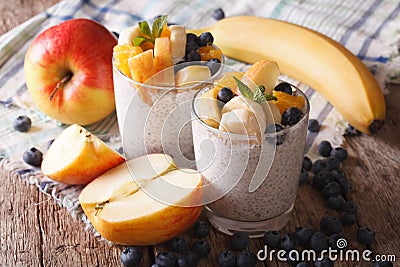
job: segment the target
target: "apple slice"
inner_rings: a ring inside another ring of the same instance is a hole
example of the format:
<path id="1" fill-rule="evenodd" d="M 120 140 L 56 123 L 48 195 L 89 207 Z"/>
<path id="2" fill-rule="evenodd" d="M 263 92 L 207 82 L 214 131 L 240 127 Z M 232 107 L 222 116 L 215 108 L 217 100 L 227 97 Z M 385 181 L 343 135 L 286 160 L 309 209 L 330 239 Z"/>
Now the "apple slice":
<path id="1" fill-rule="evenodd" d="M 211 73 L 209 68 L 206 66 L 194 65 L 189 66 L 185 67 L 177 72 L 175 78 L 175 84 L 178 86 L 182 86 L 203 82 L 207 80 L 211 77 Z"/>
<path id="2" fill-rule="evenodd" d="M 197 105 L 197 110 L 199 118 L 204 122 L 210 126 L 218 129 L 220 120 L 221 120 L 221 112 L 218 105 L 217 94 L 218 96 L 218 85 L 202 94 L 199 99 Z"/>
<path id="3" fill-rule="evenodd" d="M 69 184 L 84 184 L 88 183 L 101 174 L 126 160 L 121 155 L 109 147 L 101 140 L 80 126 L 75 124 L 66 128 L 53 142 L 45 156 L 41 166 L 43 174 L 57 181 Z"/>
<path id="4" fill-rule="evenodd" d="M 185 57 L 186 47 L 186 42 L 187 40 L 185 26 L 179 25 L 171 25 L 170 27 L 169 25 L 170 31 L 170 40 L 171 44 L 172 54 L 174 60 L 180 60 Z"/>
<path id="5" fill-rule="evenodd" d="M 118 43 L 119 45 L 126 44 L 133 44 L 133 40 L 141 35 L 141 31 L 138 24 L 124 29 L 120 34 L 118 38 Z"/>
<path id="6" fill-rule="evenodd" d="M 174 72 L 173 63 L 173 59 L 170 40 L 167 36 L 162 38 L 156 38 L 154 45 L 154 67 L 156 75 L 149 82 L 154 85 L 163 86 L 174 86 L 175 84 Z"/>
<path id="7" fill-rule="evenodd" d="M 264 111 L 264 110 L 260 104 L 250 99 L 240 95 L 233 98 L 224 105 L 221 111 L 222 114 L 232 111 L 236 109 L 245 109 L 253 113 L 258 122 L 259 128 L 258 132 L 261 133 L 265 130 L 266 126 L 266 115 Z"/>
<path id="8" fill-rule="evenodd" d="M 253 64 L 245 73 L 242 80 L 253 92 L 255 87 L 261 85 L 265 86 L 265 94 L 271 94 L 273 89 L 274 89 L 278 82 L 280 71 L 278 64 L 276 62 L 267 60 L 262 60 Z"/>
<path id="9" fill-rule="evenodd" d="M 153 50 L 148 50 L 129 58 L 128 62 L 132 77 L 132 79 L 140 83 L 144 83 L 155 74 L 154 62 L 153 57 Z"/>
<path id="10" fill-rule="evenodd" d="M 150 154 L 131 160 L 112 169 L 102 175 L 84 188 L 79 197 L 80 204 L 94 227 L 105 239 L 118 244 L 127 245 L 149 245 L 162 243 L 187 230 L 198 218 L 202 210 L 202 179 L 199 172 L 189 169 L 176 169 L 170 157 L 162 154 Z M 131 175 L 142 182 L 133 184 L 134 179 Z"/>

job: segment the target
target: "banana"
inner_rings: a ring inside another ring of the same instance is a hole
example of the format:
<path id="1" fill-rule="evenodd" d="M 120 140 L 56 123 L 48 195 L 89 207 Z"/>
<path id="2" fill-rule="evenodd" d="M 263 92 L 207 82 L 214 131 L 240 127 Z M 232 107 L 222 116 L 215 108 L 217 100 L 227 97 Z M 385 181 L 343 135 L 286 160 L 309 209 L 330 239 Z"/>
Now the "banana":
<path id="1" fill-rule="evenodd" d="M 140 36 L 141 35 L 141 31 L 138 25 L 134 25 L 136 26 L 132 26 L 125 29 L 121 32 L 118 39 L 118 43 L 119 45 L 124 44 L 131 44 L 135 38 Z"/>
<path id="2" fill-rule="evenodd" d="M 224 55 L 247 63 L 254 63 L 260 60 L 271 60 L 277 62 L 282 73 L 287 75 L 311 87 L 322 94 L 351 125 L 360 131 L 369 134 L 374 133 L 383 126 L 386 113 L 385 101 L 381 89 L 373 76 L 365 65 L 358 58 L 342 45 L 326 36 L 310 29 L 290 23 L 277 20 L 250 16 L 236 16 L 220 20 L 210 27 L 187 31 L 197 34 L 208 31 L 213 34 L 216 45 L 221 48 Z"/>
<path id="3" fill-rule="evenodd" d="M 240 108 L 238 109 L 232 110 L 223 114 L 219 126 L 219 130 L 232 133 L 243 135 L 249 135 L 253 136 L 254 135 L 260 138 L 261 135 L 259 126 L 258 125 L 257 120 L 254 114 L 246 109 Z"/>

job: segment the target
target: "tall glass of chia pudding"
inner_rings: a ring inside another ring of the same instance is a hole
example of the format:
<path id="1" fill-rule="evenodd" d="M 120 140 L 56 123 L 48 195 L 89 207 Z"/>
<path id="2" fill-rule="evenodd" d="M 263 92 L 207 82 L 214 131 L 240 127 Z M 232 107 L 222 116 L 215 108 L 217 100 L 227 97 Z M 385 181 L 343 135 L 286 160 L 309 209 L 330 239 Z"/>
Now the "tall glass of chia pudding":
<path id="1" fill-rule="evenodd" d="M 211 96 L 215 87 L 204 88 L 195 95 L 192 107 L 192 127 L 195 157 L 198 171 L 202 173 L 204 181 L 204 188 L 203 193 L 207 216 L 211 224 L 220 231 L 229 234 L 238 231 L 247 231 L 252 238 L 263 235 L 266 230 L 277 230 L 285 226 L 288 221 L 295 202 L 304 154 L 309 112 L 309 104 L 305 95 L 294 86 L 289 86 L 292 90 L 290 97 L 296 98 L 304 103 L 300 109 L 301 117 L 288 123 L 288 115 L 283 113 L 279 122 L 266 118 L 266 122 L 258 123 L 262 130 L 258 133 L 250 130 L 246 121 L 238 110 L 231 110 L 230 115 L 218 117 L 219 127 L 215 126 L 210 120 L 213 116 L 204 116 L 204 106 L 213 106 L 212 101 L 217 101 L 219 109 L 224 113 L 224 106 L 244 98 L 240 93 L 226 103 L 221 103 L 220 99 L 212 98 L 204 100 L 205 95 Z M 258 106 L 251 101 L 245 100 L 249 110 L 253 110 L 256 119 L 264 116 L 258 116 L 256 110 Z M 238 120 L 243 124 L 244 133 L 237 127 Z M 264 113 L 274 112 L 267 108 Z M 269 106 L 262 102 L 260 106 Z M 281 96 L 283 91 L 275 94 Z M 237 107 L 231 104 L 229 108 Z M 234 131 L 229 130 L 235 127 Z"/>
<path id="2" fill-rule="evenodd" d="M 191 129 L 191 103 L 194 96 L 199 90 L 218 76 L 220 72 L 220 63 L 224 60 L 221 50 L 213 44 L 213 37 L 211 33 L 205 32 L 198 36 L 187 32 L 183 25 L 168 25 L 166 16 L 160 16 L 154 20 L 151 27 L 148 22 L 144 21 L 123 30 L 119 35 L 118 44 L 114 47 L 113 62 L 113 73 L 116 108 L 118 122 L 124 153 L 127 159 L 133 158 L 150 153 L 163 153 L 171 155 L 177 165 L 184 167 L 194 167 L 193 139 Z"/>

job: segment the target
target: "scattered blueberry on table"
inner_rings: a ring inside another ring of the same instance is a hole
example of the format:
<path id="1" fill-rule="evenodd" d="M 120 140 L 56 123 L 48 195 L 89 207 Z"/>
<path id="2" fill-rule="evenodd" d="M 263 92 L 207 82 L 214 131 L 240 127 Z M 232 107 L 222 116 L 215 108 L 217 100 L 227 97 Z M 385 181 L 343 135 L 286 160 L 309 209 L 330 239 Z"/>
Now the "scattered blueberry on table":
<path id="1" fill-rule="evenodd" d="M 308 123 L 308 130 L 311 132 L 319 132 L 320 129 L 320 125 L 317 119 L 310 119 Z"/>
<path id="2" fill-rule="evenodd" d="M 27 132 L 31 127 L 32 123 L 31 119 L 27 116 L 23 115 L 21 115 L 14 119 L 13 123 L 13 127 L 16 131 L 23 132 Z"/>
<path id="3" fill-rule="evenodd" d="M 121 253 L 120 258 L 121 263 L 126 267 L 133 267 L 138 265 L 141 261 L 143 257 L 143 251 L 142 247 L 132 246 L 128 247 L 125 247 Z"/>
<path id="4" fill-rule="evenodd" d="M 225 14 L 222 8 L 219 8 L 215 9 L 212 13 L 212 17 L 216 20 L 220 20 L 224 18 L 225 18 Z"/>
<path id="5" fill-rule="evenodd" d="M 250 241 L 249 236 L 247 233 L 238 231 L 233 234 L 230 239 L 230 243 L 232 250 L 236 251 L 240 251 L 244 249 L 249 245 Z"/>
<path id="6" fill-rule="evenodd" d="M 28 164 L 35 167 L 40 167 L 42 162 L 43 157 L 43 153 L 41 151 L 34 147 L 32 147 L 24 152 L 23 155 L 23 161 Z"/>

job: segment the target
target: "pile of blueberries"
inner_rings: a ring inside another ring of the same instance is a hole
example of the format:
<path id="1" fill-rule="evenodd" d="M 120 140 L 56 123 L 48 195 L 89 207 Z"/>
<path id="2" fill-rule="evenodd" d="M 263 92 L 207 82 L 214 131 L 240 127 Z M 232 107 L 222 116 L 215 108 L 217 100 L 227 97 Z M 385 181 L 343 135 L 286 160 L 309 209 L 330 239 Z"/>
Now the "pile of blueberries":
<path id="1" fill-rule="evenodd" d="M 169 241 L 164 245 L 169 249 L 167 250 L 158 252 L 154 260 L 155 262 L 151 267 L 193 267 L 197 266 L 200 260 L 207 257 L 211 251 L 211 247 L 206 238 L 209 234 L 209 226 L 207 222 L 200 220 L 193 225 L 191 232 L 196 239 L 190 246 L 184 238 L 178 236 Z M 241 232 L 236 232 L 229 240 L 231 250 L 225 251 L 218 255 L 218 261 L 221 266 L 227 267 L 231 266 L 246 267 L 251 267 L 256 265 L 257 259 L 255 254 L 246 250 L 250 242 L 250 239 L 247 233 Z M 126 247 L 122 252 L 120 258 L 122 265 L 129 267 L 139 265 L 143 257 L 143 247 Z"/>

